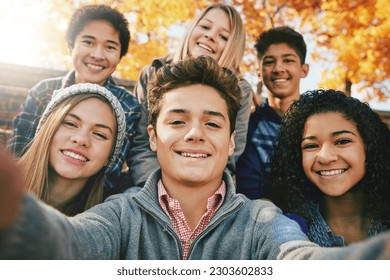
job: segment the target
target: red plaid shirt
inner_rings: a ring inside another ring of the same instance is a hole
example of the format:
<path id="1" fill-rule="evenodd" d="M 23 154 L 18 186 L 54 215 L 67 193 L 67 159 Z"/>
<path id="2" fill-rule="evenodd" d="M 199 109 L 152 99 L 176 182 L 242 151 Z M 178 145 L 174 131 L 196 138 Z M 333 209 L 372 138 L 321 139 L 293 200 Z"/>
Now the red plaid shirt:
<path id="1" fill-rule="evenodd" d="M 159 180 L 158 185 L 158 190 L 159 202 L 161 206 L 170 219 L 172 223 L 173 227 L 175 231 L 178 235 L 180 239 L 183 250 L 183 254 L 182 258 L 183 260 L 187 259 L 189 249 L 191 245 L 194 240 L 206 227 L 215 213 L 221 205 L 224 199 L 226 193 L 226 189 L 224 180 L 218 189 L 212 196 L 208 198 L 207 209 L 198 223 L 193 232 L 188 225 L 183 212 L 180 205 L 179 201 L 173 198 L 169 197 L 168 193 L 163 185 L 161 180 Z"/>

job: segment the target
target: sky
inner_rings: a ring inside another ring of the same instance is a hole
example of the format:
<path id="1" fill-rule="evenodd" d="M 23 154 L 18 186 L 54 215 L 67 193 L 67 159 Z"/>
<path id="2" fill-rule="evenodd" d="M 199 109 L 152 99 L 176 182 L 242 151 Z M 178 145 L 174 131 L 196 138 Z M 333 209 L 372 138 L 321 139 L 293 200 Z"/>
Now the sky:
<path id="1" fill-rule="evenodd" d="M 60 68 L 56 65 L 51 65 L 46 61 L 44 66 L 39 53 L 38 46 L 43 43 L 36 34 L 34 27 L 31 23 L 31 19 L 43 21 L 48 12 L 44 1 L 36 0 L 19 0 L 15 1 L 5 0 L 0 0 L 0 35 L 2 39 L 2 43 L 0 46 L 0 62 L 51 68 Z M 310 70 L 308 76 L 301 81 L 301 92 L 311 89 L 316 88 L 320 78 L 321 64 L 313 62 L 309 54 L 306 62 L 310 64 Z M 383 102 L 379 103 L 374 101 L 370 102 L 371 107 L 377 110 L 390 111 L 390 97 L 387 102 Z M 252 81 L 251 83 L 255 86 L 257 77 L 246 77 Z M 308 54 L 312 53 L 311 52 L 311 46 L 306 37 L 305 39 L 308 44 Z M 32 46 L 36 46 L 36 48 L 26 47 L 27 45 Z M 354 95 L 359 98 L 359 95 Z"/>

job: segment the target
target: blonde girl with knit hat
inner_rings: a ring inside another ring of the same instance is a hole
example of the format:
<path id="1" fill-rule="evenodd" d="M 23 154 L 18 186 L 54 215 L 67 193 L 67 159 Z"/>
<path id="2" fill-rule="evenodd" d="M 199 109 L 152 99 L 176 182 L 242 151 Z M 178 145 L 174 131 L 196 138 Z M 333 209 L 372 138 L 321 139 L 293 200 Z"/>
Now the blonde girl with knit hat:
<path id="1" fill-rule="evenodd" d="M 17 161 L 24 171 L 24 179 L 28 190 L 48 204 L 68 215 L 72 216 L 84 211 L 103 201 L 105 170 L 115 164 L 122 147 L 126 126 L 124 112 L 118 100 L 109 90 L 96 84 L 82 83 L 55 91 L 41 118 L 34 137 L 30 143 L 27 152 Z"/>

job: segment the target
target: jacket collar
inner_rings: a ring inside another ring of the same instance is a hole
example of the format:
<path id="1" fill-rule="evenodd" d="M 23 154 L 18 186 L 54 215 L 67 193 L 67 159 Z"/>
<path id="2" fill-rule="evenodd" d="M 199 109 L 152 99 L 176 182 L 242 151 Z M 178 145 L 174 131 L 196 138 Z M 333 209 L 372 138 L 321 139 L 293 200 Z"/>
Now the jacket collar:
<path id="1" fill-rule="evenodd" d="M 164 214 L 158 202 L 158 195 L 157 184 L 161 176 L 161 169 L 158 169 L 151 174 L 146 182 L 144 186 L 139 192 L 134 195 L 134 199 L 137 204 L 146 211 L 161 216 L 161 212 Z M 244 203 L 244 199 L 240 196 L 236 194 L 236 189 L 233 180 L 231 176 L 226 169 L 223 173 L 223 179 L 226 185 L 226 195 L 223 203 L 220 208 L 216 213 L 213 219 L 240 206 Z M 166 219 L 169 223 L 169 219 L 164 215 Z"/>

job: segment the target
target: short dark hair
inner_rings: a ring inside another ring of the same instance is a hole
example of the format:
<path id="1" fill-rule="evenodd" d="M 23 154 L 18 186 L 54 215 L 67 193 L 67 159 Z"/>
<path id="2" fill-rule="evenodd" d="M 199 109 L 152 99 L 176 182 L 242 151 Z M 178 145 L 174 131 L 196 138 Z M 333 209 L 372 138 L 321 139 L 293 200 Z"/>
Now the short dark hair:
<path id="1" fill-rule="evenodd" d="M 240 107 L 241 90 L 238 84 L 238 79 L 231 71 L 224 67 L 220 67 L 214 59 L 208 56 L 200 56 L 196 58 L 188 57 L 172 65 L 167 64 L 159 69 L 154 77 L 149 84 L 148 91 L 149 124 L 155 127 L 160 110 L 162 101 L 165 93 L 175 89 L 190 85 L 199 84 L 206 85 L 216 89 L 222 98 L 226 101 L 230 123 L 230 132 L 232 133 L 235 129 L 237 113 Z"/>
<path id="2" fill-rule="evenodd" d="M 91 21 L 96 20 L 104 20 L 110 23 L 113 27 L 119 34 L 119 38 L 121 46 L 120 57 L 126 54 L 128 50 L 130 38 L 130 32 L 128 26 L 128 22 L 124 15 L 115 9 L 110 7 L 106 5 L 87 5 L 76 10 L 71 19 L 66 33 L 66 40 L 69 48 L 73 48 L 77 36 L 85 26 L 87 24 Z"/>
<path id="3" fill-rule="evenodd" d="M 307 50 L 306 44 L 302 35 L 291 28 L 286 26 L 272 28 L 264 32 L 258 37 L 256 41 L 255 48 L 258 54 L 258 58 L 260 59 L 268 48 L 273 44 L 277 44 L 284 43 L 286 44 L 295 50 L 300 58 L 301 64 L 305 63 L 306 54 Z"/>
<path id="4" fill-rule="evenodd" d="M 347 96 L 341 91 L 317 89 L 303 93 L 300 98 L 292 103 L 284 116 L 276 148 L 270 163 L 270 183 L 274 195 L 273 202 L 285 211 L 299 213 L 302 217 L 307 218 L 307 213 L 304 208 L 304 204 L 312 201 L 317 202 L 321 201 L 323 195 L 320 190 L 309 181 L 304 172 L 302 165 L 302 154 L 301 145 L 303 132 L 306 121 L 310 116 L 330 112 L 339 112 L 346 119 L 352 122 L 356 127 L 364 143 L 366 158 L 365 164 L 366 172 L 358 187 L 364 191 L 366 198 L 365 202 L 367 211 L 376 217 L 386 219 L 390 228 L 390 187 L 389 183 L 390 173 L 390 129 L 368 105 L 355 98 Z"/>

